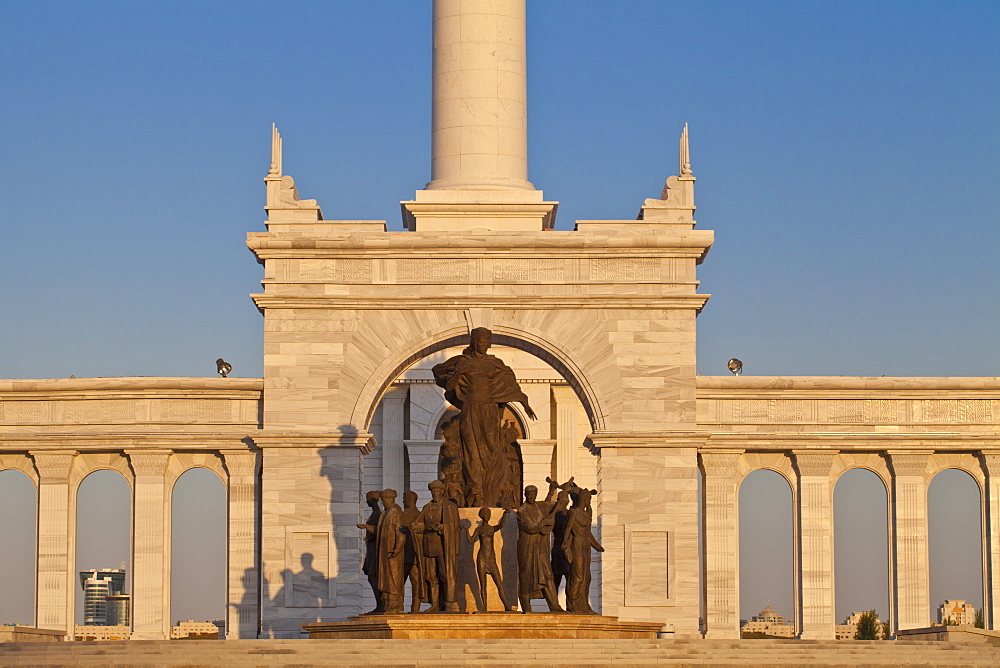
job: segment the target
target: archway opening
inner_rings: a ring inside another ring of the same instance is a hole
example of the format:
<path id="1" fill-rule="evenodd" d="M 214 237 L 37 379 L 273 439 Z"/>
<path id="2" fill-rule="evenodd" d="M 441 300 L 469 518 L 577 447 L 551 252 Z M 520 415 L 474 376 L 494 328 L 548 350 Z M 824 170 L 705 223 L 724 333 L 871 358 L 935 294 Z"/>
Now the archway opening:
<path id="1" fill-rule="evenodd" d="M 794 633 L 793 615 L 794 607 L 793 526 L 793 506 L 791 489 L 787 481 L 778 473 L 768 470 L 758 470 L 748 474 L 739 487 L 739 568 L 741 626 L 750 637 L 792 637 Z"/>
<path id="2" fill-rule="evenodd" d="M 76 565 L 78 589 L 76 595 L 76 621 L 77 625 L 128 627 L 132 600 L 120 598 L 129 594 L 131 575 L 131 489 L 122 474 L 111 470 L 98 470 L 88 475 L 79 486 L 77 496 Z"/>
<path id="3" fill-rule="evenodd" d="M 563 382 L 573 389 L 586 413 L 590 431 L 600 431 L 604 429 L 604 414 L 593 388 L 578 366 L 561 351 L 552 347 L 546 342 L 521 332 L 515 333 L 506 332 L 502 326 L 497 326 L 493 330 L 491 355 L 504 348 L 515 351 L 523 351 L 553 369 Z M 367 385 L 360 394 L 352 419 L 352 424 L 363 425 L 369 430 L 379 404 L 378 400 L 397 379 L 408 370 L 420 365 L 421 361 L 434 358 L 444 359 L 460 352 L 470 344 L 469 333 L 452 329 L 440 339 L 427 339 L 413 346 L 404 358 L 396 360 L 387 360 L 371 374 L 373 379 L 383 379 L 379 382 Z"/>
<path id="4" fill-rule="evenodd" d="M 983 608 L 984 581 L 983 576 L 983 549 L 981 499 L 980 489 L 974 478 L 966 472 L 958 469 L 947 469 L 935 475 L 928 488 L 928 523 L 930 602 L 930 620 L 940 623 L 975 623 L 975 614 Z"/>
<path id="5" fill-rule="evenodd" d="M 35 568 L 36 540 L 37 491 L 31 479 L 20 470 L 0 470 L 0 561 L 4 565 L 0 571 L 0 624 L 13 624 L 34 625 Z"/>
<path id="6" fill-rule="evenodd" d="M 171 587 L 170 598 L 171 624 L 189 621 L 204 623 L 219 622 L 224 626 L 218 630 L 223 633 L 226 614 L 227 507 L 226 490 L 218 475 L 205 468 L 192 468 L 179 477 L 173 487 L 172 496 L 171 539 Z M 191 627 L 201 635 L 211 632 L 206 625 L 203 629 Z"/>
<path id="7" fill-rule="evenodd" d="M 564 483 L 572 477 L 576 484 L 589 489 L 597 488 L 598 457 L 585 446 L 585 439 L 592 429 L 583 401 L 564 375 L 549 361 L 524 348 L 498 343 L 496 336 L 489 352 L 511 368 L 537 419 L 531 420 L 525 407 L 519 402 L 506 404 L 500 422 L 509 424 L 514 436 L 516 457 L 523 475 L 512 491 L 520 499 L 522 485 L 535 485 L 544 499 L 548 488 L 547 477 Z M 429 502 L 428 484 L 446 473 L 448 456 L 454 467 L 455 456 L 444 453 L 444 425 L 459 415 L 459 409 L 448 401 L 442 388 L 437 385 L 432 370 L 435 365 L 462 354 L 468 343 L 459 341 L 413 361 L 390 381 L 389 388 L 375 409 L 369 430 L 376 437 L 377 445 L 364 459 L 364 491 L 391 487 L 400 492 L 407 488 L 417 493 L 418 508 Z M 600 605 L 600 554 L 591 560 L 591 605 L 597 610 Z M 594 498 L 594 534 L 600 540 L 600 496 Z M 362 589 L 362 609 L 374 608 L 374 594 L 365 585 Z M 365 520 L 371 511 L 361 499 L 359 516 Z M 409 610 L 411 592 L 408 584 L 404 607 Z"/>
<path id="8" fill-rule="evenodd" d="M 852 613 L 876 610 L 883 621 L 889 621 L 888 499 L 885 485 L 877 475 L 865 469 L 856 468 L 845 472 L 837 481 L 834 492 L 834 550 L 836 623 L 843 624 Z"/>
<path id="9" fill-rule="evenodd" d="M 547 487 L 546 476 L 562 481 L 573 477 L 578 485 L 593 488 L 597 486 L 597 458 L 583 444 L 592 427 L 583 400 L 550 360 L 541 358 L 533 351 L 508 345 L 495 342 L 489 352 L 512 368 L 538 419 L 530 421 L 522 404 L 514 403 L 506 405 L 502 418 L 517 432 L 516 440 L 520 444 L 525 484 L 537 485 L 544 492 Z M 452 346 L 437 350 L 413 361 L 391 381 L 389 391 L 376 407 L 370 427 L 379 445 L 365 458 L 364 489 L 375 489 L 405 482 L 417 493 L 421 504 L 429 500 L 427 484 L 438 476 L 439 450 L 443 440 L 442 427 L 460 412 L 445 399 L 443 390 L 435 384 L 432 367 L 463 352 L 468 343 Z M 362 515 L 368 513 L 362 502 Z"/>

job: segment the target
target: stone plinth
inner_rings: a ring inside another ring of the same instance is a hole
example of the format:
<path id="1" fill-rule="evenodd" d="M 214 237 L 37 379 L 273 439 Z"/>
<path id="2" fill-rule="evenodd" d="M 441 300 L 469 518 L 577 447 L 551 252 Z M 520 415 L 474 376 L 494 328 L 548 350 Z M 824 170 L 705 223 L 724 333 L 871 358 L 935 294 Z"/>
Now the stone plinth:
<path id="1" fill-rule="evenodd" d="M 616 616 L 534 613 L 488 613 L 466 614 L 428 613 L 423 614 L 355 616 L 346 621 L 302 624 L 311 639 L 567 639 L 655 639 L 663 624 L 656 622 L 620 621 Z"/>
<path id="2" fill-rule="evenodd" d="M 968 625 L 959 625 L 957 626 L 936 626 L 912 629 L 903 629 L 896 632 L 897 640 L 984 643 L 1000 647 L 1000 631 L 983 629 Z"/>
<path id="3" fill-rule="evenodd" d="M 65 638 L 65 632 L 61 630 L 40 628 L 25 626 L 9 626 L 5 625 L 0 627 L 0 643 L 23 642 L 62 642 Z"/>

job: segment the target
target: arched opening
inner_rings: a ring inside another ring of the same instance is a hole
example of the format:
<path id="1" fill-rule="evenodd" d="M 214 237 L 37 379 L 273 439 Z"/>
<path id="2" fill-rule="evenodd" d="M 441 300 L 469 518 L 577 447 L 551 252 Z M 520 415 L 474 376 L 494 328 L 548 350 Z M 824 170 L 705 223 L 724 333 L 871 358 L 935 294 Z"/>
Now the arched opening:
<path id="1" fill-rule="evenodd" d="M 179 477 L 173 487 L 171 509 L 171 585 L 170 600 L 171 624 L 190 621 L 201 622 L 222 622 L 226 617 L 227 511 L 226 489 L 217 474 L 205 468 L 192 468 Z"/>
<path id="2" fill-rule="evenodd" d="M 469 333 L 463 329 L 452 328 L 437 338 L 429 338 L 413 344 L 407 353 L 395 359 L 388 359 L 370 375 L 374 382 L 367 384 L 359 394 L 352 417 L 352 424 L 363 425 L 370 431 L 373 418 L 379 405 L 378 400 L 398 377 L 424 360 L 435 358 L 445 359 L 460 352 L 469 345 Z M 546 340 L 522 331 L 510 331 L 502 325 L 495 325 L 493 329 L 493 353 L 502 348 L 523 351 L 543 362 L 555 371 L 562 381 L 572 387 L 579 399 L 587 416 L 590 431 L 600 431 L 604 429 L 604 414 L 592 385 L 570 357 Z"/>
<path id="3" fill-rule="evenodd" d="M 567 479 L 572 475 L 580 486 L 597 487 L 596 457 L 582 445 L 591 425 L 583 401 L 549 360 L 540 358 L 533 352 L 495 342 L 490 352 L 512 368 L 538 419 L 529 421 L 521 404 L 508 404 L 504 410 L 502 420 L 516 430 L 516 440 L 520 443 L 524 472 L 524 483 L 546 488 L 545 477 Z M 442 428 L 460 412 L 445 399 L 442 389 L 434 383 L 433 366 L 462 353 L 465 343 L 438 350 L 412 362 L 391 381 L 392 397 L 386 396 L 377 404 L 370 427 L 378 442 L 376 449 L 366 457 L 364 489 L 376 489 L 400 478 L 391 472 L 406 470 L 406 479 L 424 502 L 427 496 L 426 484 L 437 477 L 438 451 L 443 440 Z M 404 403 L 401 408 L 396 405 L 401 399 Z"/>
<path id="4" fill-rule="evenodd" d="M 131 575 L 131 490 L 124 477 L 115 470 L 98 470 L 88 475 L 79 486 L 77 494 L 76 555 L 76 581 L 80 584 L 76 596 L 76 623 L 85 626 L 107 626 L 124 627 L 125 640 L 130 622 L 125 609 L 131 610 L 131 602 L 120 597 L 129 595 Z"/>
<path id="5" fill-rule="evenodd" d="M 930 598 L 930 620 L 941 623 L 975 623 L 975 612 L 983 608 L 984 581 L 983 576 L 983 550 L 981 492 L 975 479 L 966 472 L 958 469 L 947 469 L 935 475 L 928 488 L 928 526 Z M 942 606 L 946 601 L 953 602 L 942 612 Z"/>
<path id="6" fill-rule="evenodd" d="M 3 564 L 0 574 L 0 624 L 17 624 L 31 625 L 35 624 L 34 615 L 37 491 L 31 479 L 20 470 L 0 470 L 0 552 L 0 560 Z"/>
<path id="7" fill-rule="evenodd" d="M 837 481 L 834 492 L 834 549 L 836 622 L 842 625 L 851 613 L 876 610 L 883 621 L 889 621 L 888 499 L 885 485 L 877 475 L 866 469 L 855 468 L 844 473 Z"/>
<path id="8" fill-rule="evenodd" d="M 376 407 L 369 429 L 378 444 L 364 459 L 362 490 L 366 491 L 389 487 L 402 491 L 393 481 L 402 481 L 418 495 L 417 506 L 422 507 L 429 499 L 428 484 L 447 472 L 445 461 L 454 464 L 456 457 L 443 452 L 443 426 L 459 415 L 459 409 L 449 403 L 435 380 L 432 370 L 434 366 L 461 354 L 469 343 L 459 340 L 458 344 L 436 350 L 412 361 L 389 381 L 388 390 Z M 499 343 L 495 340 L 489 352 L 511 368 L 537 419 L 528 420 L 526 408 L 519 403 L 507 404 L 501 416 L 501 423 L 508 423 L 518 448 L 514 448 L 523 476 L 509 491 L 520 499 L 522 485 L 536 485 L 544 498 L 548 488 L 547 477 L 566 482 L 571 476 L 578 485 L 590 489 L 597 488 L 598 457 L 583 444 L 591 429 L 591 424 L 582 400 L 557 368 L 531 351 Z M 592 557 L 591 604 L 598 609 L 600 602 L 600 555 Z M 362 609 L 373 609 L 375 602 L 369 586 L 362 586 Z M 594 500 L 594 534 L 600 541 L 600 498 Z M 366 520 L 371 512 L 362 499 L 359 513 L 361 520 Z M 408 584 L 403 608 L 410 609 L 410 590 Z M 402 503 L 402 492 L 396 499 Z"/>
<path id="9" fill-rule="evenodd" d="M 749 623 L 744 627 L 749 637 L 792 637 L 794 633 L 793 614 L 794 608 L 794 592 L 793 503 L 790 485 L 784 477 L 773 471 L 760 469 L 751 473 L 741 482 L 739 489 L 739 567 L 741 628 L 744 620 Z"/>

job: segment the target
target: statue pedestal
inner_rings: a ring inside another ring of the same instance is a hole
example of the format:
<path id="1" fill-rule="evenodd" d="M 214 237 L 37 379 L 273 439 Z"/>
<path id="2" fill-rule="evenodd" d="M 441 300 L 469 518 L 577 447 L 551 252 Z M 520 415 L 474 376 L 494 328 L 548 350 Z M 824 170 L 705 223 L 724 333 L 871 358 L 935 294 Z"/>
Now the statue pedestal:
<path id="1" fill-rule="evenodd" d="M 460 549 L 458 561 L 458 577 L 456 589 L 459 609 L 463 612 L 502 612 L 504 608 L 492 579 L 487 575 L 487 598 L 484 603 L 481 598 L 476 565 L 476 556 L 481 546 L 479 539 L 471 546 L 466 538 L 481 522 L 478 508 L 459 508 L 459 516 L 464 534 L 460 540 Z M 517 589 L 517 554 L 516 550 L 518 533 L 516 513 L 508 513 L 504 527 L 499 531 L 494 533 L 494 549 L 508 603 L 513 606 L 518 606 Z M 490 525 L 496 526 L 505 512 L 500 508 L 491 508 Z"/>
<path id="2" fill-rule="evenodd" d="M 491 613 L 472 614 L 450 613 L 431 613 L 388 615 L 369 615 L 353 617 L 347 621 L 310 623 L 302 625 L 312 639 L 518 639 L 526 638 L 543 639 L 569 638 L 582 639 L 598 638 L 613 639 L 656 639 L 663 625 L 657 622 L 641 622 L 621 621 L 612 616 L 539 613 Z"/>

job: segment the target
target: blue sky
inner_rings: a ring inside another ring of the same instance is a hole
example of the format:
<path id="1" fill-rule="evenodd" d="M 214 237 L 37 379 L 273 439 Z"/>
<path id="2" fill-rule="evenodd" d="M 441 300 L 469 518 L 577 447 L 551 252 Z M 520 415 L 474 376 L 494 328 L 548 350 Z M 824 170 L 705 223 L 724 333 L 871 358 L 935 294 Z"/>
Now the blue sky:
<path id="1" fill-rule="evenodd" d="M 985 2 L 622 2 L 529 0 L 529 178 L 560 206 L 557 226 L 568 230 L 575 219 L 630 218 L 676 169 L 676 136 L 689 122 L 700 226 L 716 232 L 717 243 L 701 269 L 702 291 L 713 295 L 699 321 L 699 372 L 722 375 L 727 359 L 740 356 L 749 375 L 1000 376 L 996 343 L 1000 254 L 1000 101 L 1000 4 Z M 247 295 L 258 290 L 261 270 L 243 244 L 246 232 L 261 231 L 271 121 L 285 137 L 285 171 L 295 177 L 303 198 L 318 198 L 327 218 L 386 219 L 399 230 L 399 204 L 430 178 L 430 18 L 429 1 L 350 2 L 6 2 L 1 26 L 0 167 L 2 254 L 0 378 L 213 375 L 219 355 L 233 363 L 235 376 L 261 375 L 261 320 Z"/>

